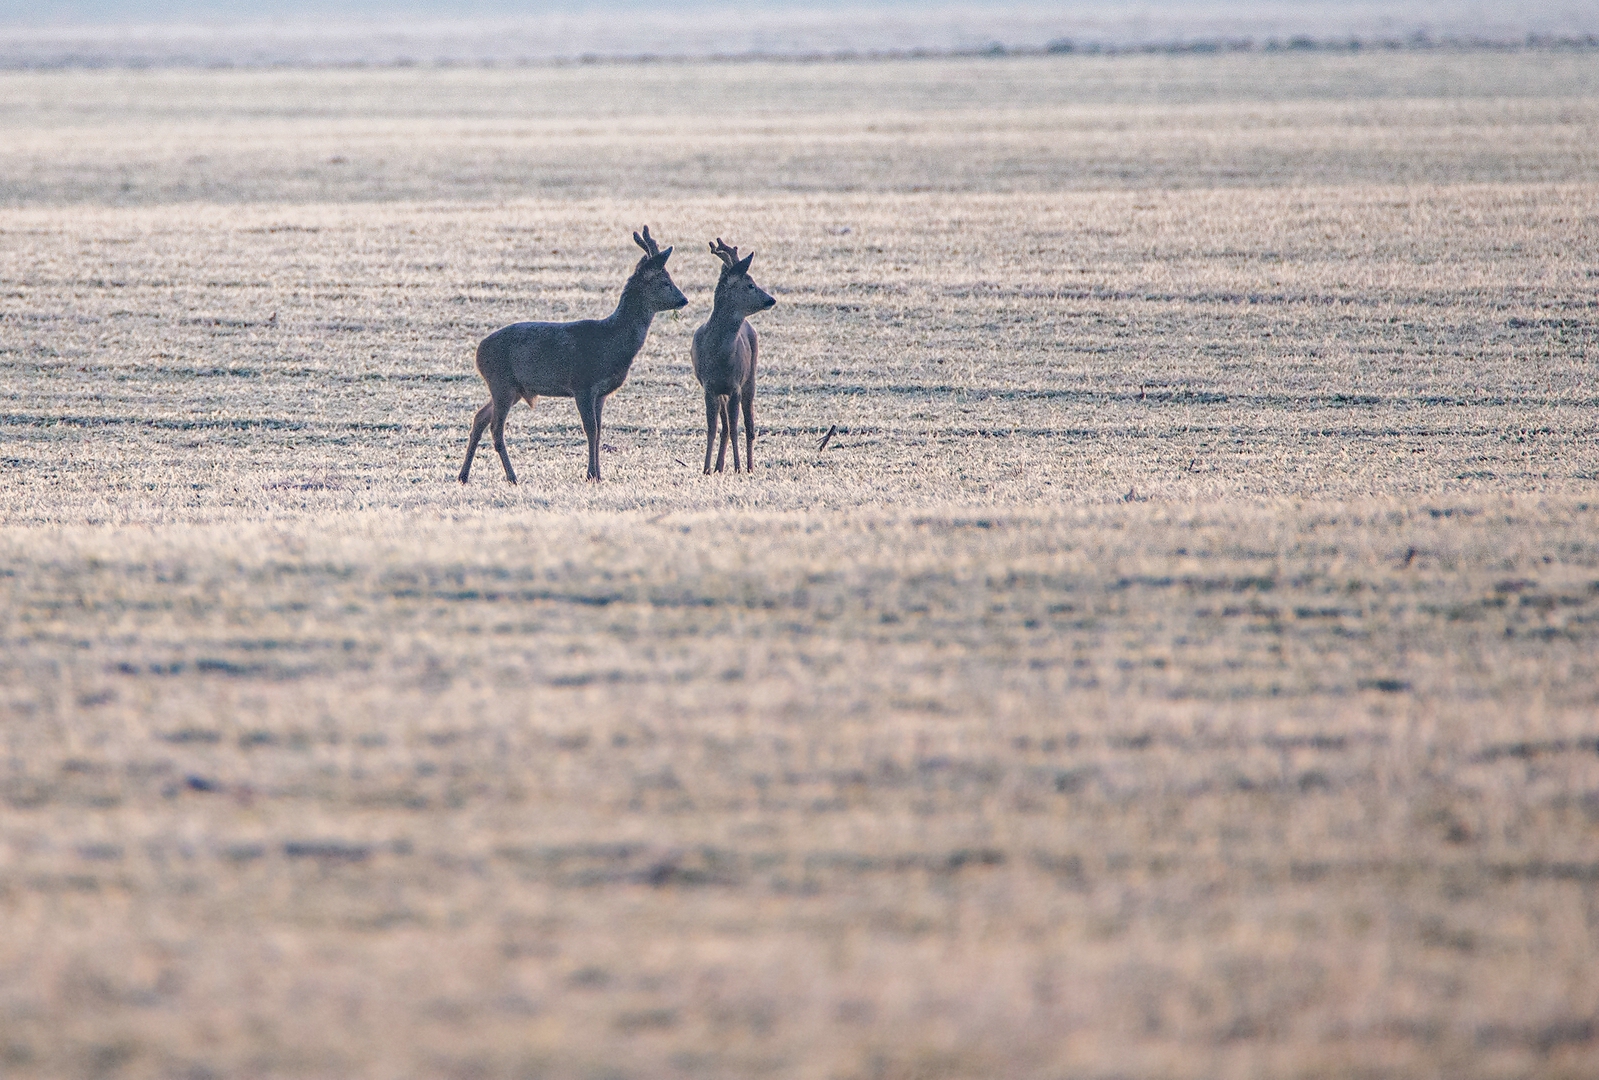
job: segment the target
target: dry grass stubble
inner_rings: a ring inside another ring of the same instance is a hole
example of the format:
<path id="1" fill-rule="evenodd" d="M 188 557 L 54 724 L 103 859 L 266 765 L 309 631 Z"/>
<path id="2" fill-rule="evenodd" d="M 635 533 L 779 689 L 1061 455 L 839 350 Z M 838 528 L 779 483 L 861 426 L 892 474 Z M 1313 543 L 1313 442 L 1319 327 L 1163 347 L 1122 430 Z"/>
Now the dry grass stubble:
<path id="1" fill-rule="evenodd" d="M 469 511 L 484 505 L 666 509 L 718 500 L 766 509 L 918 504 L 929 499 L 1018 503 L 1112 496 L 1318 498 L 1473 490 L 1545 490 L 1595 478 L 1591 371 L 1595 197 L 1591 186 L 1487 185 L 1452 188 L 1329 188 L 1247 192 L 850 196 L 504 205 L 26 210 L 8 214 L 3 320 L 10 482 L 1 495 L 10 521 L 189 520 L 384 505 Z M 663 317 L 608 414 L 606 472 L 628 482 L 593 492 L 567 484 L 581 433 L 565 400 L 515 411 L 507 430 L 523 488 L 446 490 L 482 388 L 469 359 L 478 337 L 517 317 L 585 317 L 610 310 L 630 263 L 625 228 L 649 215 L 680 248 L 672 269 L 695 303 L 683 318 Z M 760 319 L 766 356 L 759 388 L 760 458 L 776 467 L 757 485 L 704 484 L 693 469 L 702 432 L 686 339 L 708 307 L 715 262 L 695 238 L 725 232 L 746 240 L 781 306 Z M 833 422 L 845 429 L 834 450 L 816 456 L 814 443 Z"/>
<path id="2" fill-rule="evenodd" d="M 1395 110 L 1431 132 L 1414 144 L 1345 123 L 1373 172 L 1313 185 L 1278 164 L 1318 144 L 1279 124 L 1240 178 L 1202 174 L 1189 191 L 1027 185 L 959 140 L 940 149 L 977 190 L 908 191 L 941 174 L 918 140 L 941 116 L 904 85 L 889 104 L 932 115 L 877 145 L 902 148 L 877 192 L 847 191 L 871 157 L 839 151 L 831 189 L 722 197 L 705 173 L 659 189 L 550 201 L 525 177 L 495 202 L 370 203 L 365 180 L 259 178 L 271 204 L 166 204 L 172 185 L 29 187 L 133 207 L 28 205 L 0 213 L 0 594 L 0 1068 L 8 1075 L 1589 1076 L 1599 1053 L 1599 760 L 1593 355 L 1596 189 L 1582 174 L 1591 97 L 1582 63 L 1471 56 L 1479 82 L 1531 96 L 1505 140 L 1443 122 L 1482 103 Z M 582 486 L 581 432 L 567 401 L 515 412 L 508 430 L 520 488 L 481 457 L 470 487 L 451 484 L 480 385 L 468 362 L 477 337 L 512 318 L 603 314 L 631 261 L 624 231 L 648 219 L 669 243 L 691 314 L 663 321 L 607 413 L 606 485 Z M 686 349 L 715 273 L 702 239 L 721 234 L 747 248 L 781 305 L 764 316 L 756 476 L 698 476 L 699 407 Z M 1256 115 L 1237 86 L 1307 89 L 1303 71 L 1211 57 L 1230 139 Z M 1142 58 L 1125 67 L 1005 65 L 999 103 L 1036 92 L 1041 74 L 1124 78 L 1113 105 L 1150 73 Z M 854 115 L 847 89 L 914 69 L 809 67 L 812 115 Z M 83 161 L 112 161 L 168 121 L 135 93 L 135 120 Z M 608 154 L 671 164 L 662 148 L 595 120 Z M 1189 123 L 1195 82 L 1172 99 L 1134 101 L 1167 127 Z M 468 194 L 477 159 L 446 141 L 436 171 Z M 1384 57 L 1363 70 L 1413 97 L 1426 74 Z M 1047 157 L 1056 134 L 1018 122 L 998 134 Z M 783 155 L 811 135 L 776 125 L 744 136 Z M 749 70 L 670 68 L 701 93 Z M 342 74 L 382 103 L 394 73 Z M 291 100 L 331 74 L 273 75 Z M 371 119 L 372 102 L 329 125 L 343 138 Z M 278 148 L 312 124 L 286 108 Z"/>
<path id="3" fill-rule="evenodd" d="M 127 1071 L 315 1072 L 675 1070 L 694 1074 L 927 1072 L 1335 1073 L 1347 1070 L 1581 1073 L 1590 1045 L 1599 744 L 1592 729 L 1599 581 L 1591 506 L 1497 500 L 1470 507 L 1186 510 L 1141 506 L 1032 515 L 544 515 L 402 525 L 384 514 L 203 526 L 148 537 L 81 529 L 12 531 L 7 540 L 7 971 L 8 1036 L 16 1064 L 55 1073 L 93 1054 L 125 1054 Z"/>

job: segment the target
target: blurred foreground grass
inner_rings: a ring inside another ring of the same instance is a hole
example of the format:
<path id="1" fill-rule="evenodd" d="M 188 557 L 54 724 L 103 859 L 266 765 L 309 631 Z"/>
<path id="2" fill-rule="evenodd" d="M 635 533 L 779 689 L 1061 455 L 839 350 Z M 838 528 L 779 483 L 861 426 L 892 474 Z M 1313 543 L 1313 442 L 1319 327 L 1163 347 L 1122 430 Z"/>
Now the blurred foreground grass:
<path id="1" fill-rule="evenodd" d="M 5 825 L 3 994 L 9 1068 L 48 1076 L 115 1064 L 132 1075 L 589 1075 L 597 1071 L 706 1075 L 1293 1074 L 1581 1074 L 1591 1062 L 1599 751 L 1594 725 L 1599 588 L 1594 505 L 1503 498 L 1221 509 L 1133 506 L 1038 514 L 566 513 L 418 523 L 379 513 L 145 530 L 14 528 L 4 536 Z"/>

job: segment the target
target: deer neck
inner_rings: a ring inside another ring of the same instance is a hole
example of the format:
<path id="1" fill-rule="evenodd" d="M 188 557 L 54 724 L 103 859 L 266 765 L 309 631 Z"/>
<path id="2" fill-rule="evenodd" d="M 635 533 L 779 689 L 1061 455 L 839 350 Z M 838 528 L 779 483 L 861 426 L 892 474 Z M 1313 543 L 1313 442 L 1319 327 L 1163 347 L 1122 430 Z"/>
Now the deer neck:
<path id="1" fill-rule="evenodd" d="M 708 333 L 714 340 L 730 342 L 739 332 L 745 320 L 745 316 L 735 313 L 730 306 L 716 301 L 707 324 Z"/>
<path id="2" fill-rule="evenodd" d="M 634 343 L 634 352 L 641 348 L 655 314 L 643 295 L 643 290 L 630 281 L 624 288 L 616 309 L 606 321 L 614 331 L 624 338 L 636 339 Z"/>

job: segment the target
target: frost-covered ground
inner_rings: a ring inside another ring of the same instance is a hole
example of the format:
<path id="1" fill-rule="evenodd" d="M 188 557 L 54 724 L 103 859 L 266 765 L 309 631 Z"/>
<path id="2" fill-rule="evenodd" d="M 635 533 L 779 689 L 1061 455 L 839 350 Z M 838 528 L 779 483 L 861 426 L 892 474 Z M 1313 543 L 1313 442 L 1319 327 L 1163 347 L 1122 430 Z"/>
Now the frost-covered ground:
<path id="1" fill-rule="evenodd" d="M 585 1080 L 951 1080 L 1598 1077 L 1599 1059 L 1599 49 L 1481 49 L 362 69 L 0 72 L 0 1078 L 395 1078 Z M 464 488 L 454 478 L 483 388 L 470 363 L 477 339 L 510 320 L 602 315 L 614 302 L 648 221 L 692 306 L 662 319 L 605 414 L 603 484 L 585 485 L 581 429 L 569 400 L 515 411 L 506 432 L 522 485 L 505 484 L 488 452 Z M 687 341 L 710 307 L 716 235 L 741 245 L 780 305 L 763 315 L 755 474 L 700 476 L 703 411 Z"/>

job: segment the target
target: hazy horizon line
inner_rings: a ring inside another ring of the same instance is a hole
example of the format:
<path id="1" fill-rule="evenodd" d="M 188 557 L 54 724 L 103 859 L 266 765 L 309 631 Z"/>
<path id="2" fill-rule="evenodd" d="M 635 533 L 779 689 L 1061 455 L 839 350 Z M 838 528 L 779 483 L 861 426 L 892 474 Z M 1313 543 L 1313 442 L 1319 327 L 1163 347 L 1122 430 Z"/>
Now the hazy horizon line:
<path id="1" fill-rule="evenodd" d="M 395 8 L 366 0 L 337 0 L 312 11 L 275 5 L 204 4 L 163 10 L 184 21 L 128 22 L 147 6 L 116 6 L 122 21 L 66 25 L 42 22 L 7 23 L 7 4 L 0 0 L 0 68 L 255 67 L 398 66 L 752 58 L 805 59 L 1066 52 L 1216 52 L 1278 49 L 1592 47 L 1599 44 L 1599 0 L 1572 5 L 1563 0 L 1462 4 L 1454 0 L 1431 0 L 1396 8 L 1367 0 L 1322 0 L 1310 4 L 1160 0 L 1134 8 L 1110 8 L 1082 0 L 1044 6 L 971 1 L 923 6 L 896 0 L 861 3 L 844 0 L 768 0 L 757 7 L 746 2 L 692 0 L 669 11 L 633 0 L 572 0 L 530 12 L 503 11 L 497 1 L 443 10 L 412 4 L 376 23 L 377 12 Z M 93 2 L 72 10 L 99 9 Z"/>

